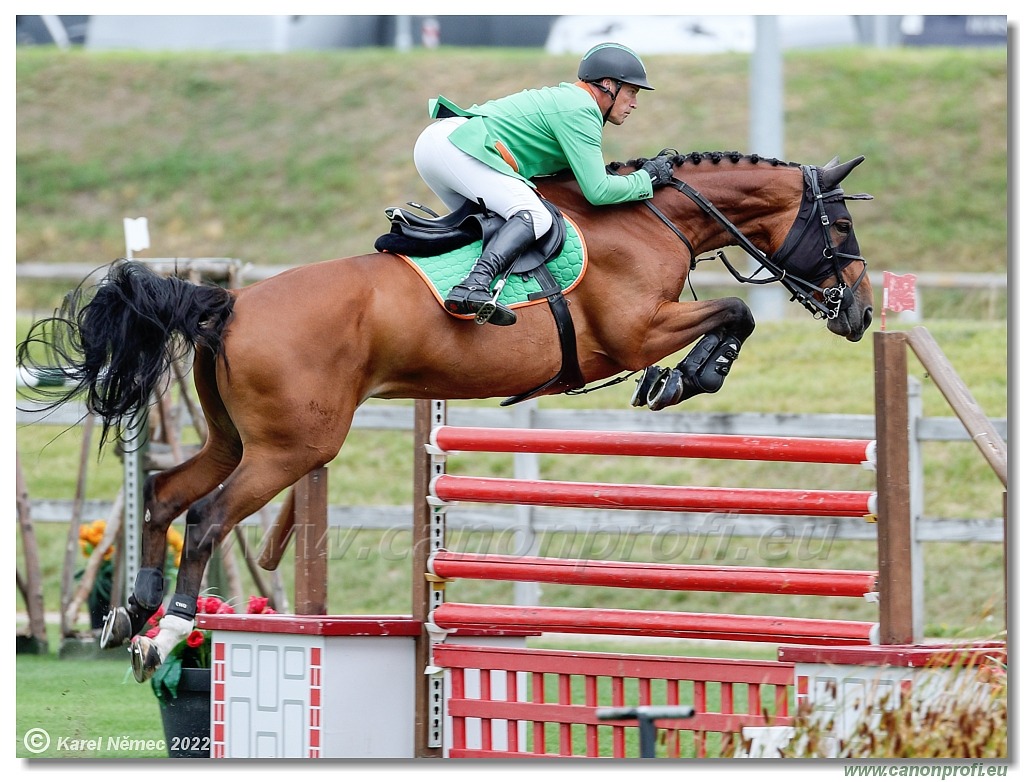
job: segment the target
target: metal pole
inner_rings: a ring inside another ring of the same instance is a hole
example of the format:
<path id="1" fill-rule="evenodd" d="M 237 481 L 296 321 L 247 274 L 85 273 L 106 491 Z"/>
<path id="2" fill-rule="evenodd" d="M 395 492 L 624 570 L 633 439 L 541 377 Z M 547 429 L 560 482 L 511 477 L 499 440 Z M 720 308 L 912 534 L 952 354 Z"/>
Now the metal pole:
<path id="1" fill-rule="evenodd" d="M 432 554 L 445 546 L 445 508 L 431 506 L 428 499 L 430 481 L 435 472 L 444 472 L 444 454 L 431 454 L 428 448 L 432 427 L 446 423 L 447 409 L 444 401 L 416 400 L 414 426 L 414 500 L 412 526 L 412 615 L 422 626 L 421 634 L 416 638 L 415 657 L 414 726 L 414 757 L 441 757 L 443 750 L 443 721 L 444 681 L 441 670 L 433 666 L 433 641 L 426 625 L 432 611 L 444 603 L 444 581 L 428 580 L 429 561 Z"/>
<path id="2" fill-rule="evenodd" d="M 755 16 L 756 34 L 755 46 L 750 65 L 750 151 L 762 156 L 784 158 L 784 93 L 781 43 L 776 16 Z M 777 321 L 783 317 L 786 299 L 784 291 L 779 285 L 751 285 L 749 293 L 749 304 L 756 320 Z M 748 264 L 752 273 L 759 267 L 751 257 Z"/>
<path id="3" fill-rule="evenodd" d="M 412 21 L 411 16 L 405 15 L 396 16 L 395 49 L 401 52 L 409 51 L 413 47 L 412 28 Z"/>
<path id="4" fill-rule="evenodd" d="M 140 535 L 143 523 L 144 506 L 143 487 L 144 475 L 143 462 L 148 441 L 148 419 L 147 412 L 144 408 L 129 423 L 125 431 L 123 466 L 124 484 L 124 575 L 125 595 L 133 594 L 135 579 L 140 566 L 140 554 L 141 548 Z"/>
<path id="5" fill-rule="evenodd" d="M 662 719 L 690 719 L 695 715 L 694 707 L 673 705 L 659 706 L 647 706 L 598 708 L 596 714 L 597 718 L 602 721 L 637 720 L 639 729 L 640 757 L 645 758 L 656 758 L 656 730 L 655 720 Z"/>

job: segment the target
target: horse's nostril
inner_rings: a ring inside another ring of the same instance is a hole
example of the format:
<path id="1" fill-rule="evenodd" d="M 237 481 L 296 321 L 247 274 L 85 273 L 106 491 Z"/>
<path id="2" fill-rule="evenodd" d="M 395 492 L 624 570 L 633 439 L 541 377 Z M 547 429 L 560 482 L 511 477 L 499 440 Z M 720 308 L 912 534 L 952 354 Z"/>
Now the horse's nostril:
<path id="1" fill-rule="evenodd" d="M 873 316 L 873 311 L 871 307 L 869 307 L 864 310 L 863 317 L 863 326 L 865 331 L 869 328 L 872 322 Z"/>

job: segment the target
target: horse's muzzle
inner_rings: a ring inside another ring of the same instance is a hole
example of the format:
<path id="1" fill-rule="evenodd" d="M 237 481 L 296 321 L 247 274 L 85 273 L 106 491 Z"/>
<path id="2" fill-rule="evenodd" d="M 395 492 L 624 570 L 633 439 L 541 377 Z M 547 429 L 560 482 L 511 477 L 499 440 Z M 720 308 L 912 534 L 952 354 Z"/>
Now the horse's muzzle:
<path id="1" fill-rule="evenodd" d="M 873 308 L 869 306 L 861 308 L 855 305 L 853 307 L 842 309 L 836 318 L 828 320 L 827 327 L 834 334 L 844 337 L 849 341 L 856 342 L 860 341 L 868 330 L 873 320 Z"/>

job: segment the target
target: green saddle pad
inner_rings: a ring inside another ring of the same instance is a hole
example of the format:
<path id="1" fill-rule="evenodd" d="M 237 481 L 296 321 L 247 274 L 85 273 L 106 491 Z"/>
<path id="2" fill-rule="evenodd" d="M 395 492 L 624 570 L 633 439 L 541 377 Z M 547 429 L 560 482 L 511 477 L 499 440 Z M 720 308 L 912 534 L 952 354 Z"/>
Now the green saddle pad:
<path id="1" fill-rule="evenodd" d="M 458 249 L 435 256 L 423 257 L 402 255 L 419 269 L 422 275 L 434 289 L 435 295 L 441 302 L 451 289 L 463 280 L 481 254 L 482 241 L 477 241 Z M 572 223 L 566 220 L 566 238 L 560 254 L 545 264 L 563 291 L 572 287 L 583 274 L 585 254 L 582 240 Z M 509 277 L 497 301 L 507 306 L 530 302 L 529 295 L 541 291 L 541 287 L 533 277 L 512 273 Z"/>

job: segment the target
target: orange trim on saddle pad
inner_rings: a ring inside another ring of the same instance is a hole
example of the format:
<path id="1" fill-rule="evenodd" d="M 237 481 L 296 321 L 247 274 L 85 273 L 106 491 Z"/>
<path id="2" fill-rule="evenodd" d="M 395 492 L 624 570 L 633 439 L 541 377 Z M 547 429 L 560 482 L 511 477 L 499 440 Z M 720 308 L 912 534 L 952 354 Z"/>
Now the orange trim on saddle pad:
<path id="1" fill-rule="evenodd" d="M 470 320 L 475 318 L 475 314 L 458 314 L 449 312 L 444 306 L 444 294 L 438 291 L 434 283 L 424 271 L 410 258 L 403 254 L 386 251 L 384 253 L 394 255 L 407 263 L 423 281 L 430 292 L 446 314 L 457 319 Z M 579 239 L 582 255 L 582 268 L 577 278 L 570 286 L 563 290 L 563 294 L 567 294 L 580 284 L 588 268 L 589 262 L 589 255 L 586 240 L 577 223 L 563 213 L 562 217 L 574 228 Z M 515 309 L 535 305 L 547 301 L 546 297 L 537 300 L 517 302 L 507 305 L 510 309 Z"/>

